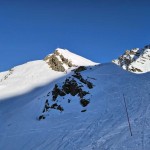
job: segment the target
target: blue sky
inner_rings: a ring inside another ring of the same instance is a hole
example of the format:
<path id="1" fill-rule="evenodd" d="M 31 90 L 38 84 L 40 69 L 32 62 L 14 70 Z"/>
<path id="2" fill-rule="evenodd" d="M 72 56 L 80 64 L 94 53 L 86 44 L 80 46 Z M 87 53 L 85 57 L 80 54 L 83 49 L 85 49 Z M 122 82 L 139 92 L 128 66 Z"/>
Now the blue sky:
<path id="1" fill-rule="evenodd" d="M 38 59 L 42 59 L 48 54 L 53 52 L 55 48 L 59 47 L 68 49 L 73 52 L 97 62 L 108 62 L 117 57 L 124 52 L 124 50 L 138 47 L 142 47 L 145 45 L 150 44 L 150 8 L 149 10 L 150 0 L 77 0 L 25 0 L 0 0 L 0 61 L 1 59 L 0 67 L 0 71 L 8 70 L 14 66 L 30 61 Z"/>

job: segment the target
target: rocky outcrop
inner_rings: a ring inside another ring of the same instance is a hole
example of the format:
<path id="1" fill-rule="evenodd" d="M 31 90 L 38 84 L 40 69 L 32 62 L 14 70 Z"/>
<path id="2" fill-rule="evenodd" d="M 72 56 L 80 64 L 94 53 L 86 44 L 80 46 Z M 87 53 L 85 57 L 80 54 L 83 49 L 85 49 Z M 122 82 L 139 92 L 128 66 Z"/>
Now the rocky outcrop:
<path id="1" fill-rule="evenodd" d="M 80 105 L 84 108 L 85 108 L 90 104 L 90 91 L 87 91 L 87 89 L 91 90 L 94 86 L 92 82 L 91 83 L 89 76 L 86 80 L 80 73 L 79 70 L 82 71 L 86 69 L 81 67 L 82 68 L 81 70 L 77 68 L 78 71 L 74 70 L 74 74 L 71 76 L 65 79 L 66 80 L 61 83 L 63 84 L 55 84 L 53 89 L 52 91 L 47 93 L 47 99 L 45 102 L 43 113 L 47 112 L 50 109 L 54 109 L 60 111 L 60 112 L 65 111 L 63 107 L 63 103 L 60 102 L 64 101 L 62 102 L 66 101 L 68 104 L 68 105 L 72 102 L 72 98 L 71 97 L 75 97 L 76 96 L 76 99 L 74 99 L 75 100 L 77 99 L 79 101 L 79 105 Z M 39 118 L 39 120 L 44 119 L 44 114 L 42 114 Z M 88 109 L 84 109 L 80 111 L 82 112 L 86 112 L 87 110 Z M 67 95 L 71 95 L 70 99 L 66 98 Z M 88 96 L 89 98 L 87 98 Z"/>
<path id="2" fill-rule="evenodd" d="M 119 58 L 112 61 L 112 62 L 120 66 L 124 69 L 131 72 L 138 73 L 142 73 L 149 72 L 150 70 L 150 45 L 146 45 L 145 47 L 141 49 L 137 48 L 132 49 L 130 50 L 126 50 L 124 54 L 119 57 L 117 57 Z"/>
<path id="3" fill-rule="evenodd" d="M 58 50 L 55 50 L 55 52 L 53 54 L 49 55 L 46 57 L 45 57 L 44 61 L 46 61 L 50 68 L 51 68 L 56 71 L 63 72 L 64 72 L 68 69 L 72 67 L 74 67 L 77 65 L 73 64 L 72 64 L 71 60 L 70 60 L 61 54 L 60 54 Z"/>
<path id="4" fill-rule="evenodd" d="M 73 78 L 67 78 L 61 87 L 58 87 L 58 86 L 56 83 L 52 91 L 52 100 L 55 101 L 56 101 L 58 96 L 61 96 L 62 97 L 68 94 L 70 94 L 72 96 L 76 96 L 76 95 L 81 99 L 88 94 L 91 94 L 87 91 L 83 90 L 83 88 L 84 86 L 80 84 Z M 88 81 L 88 84 L 89 82 L 92 86 L 93 88 L 93 84 L 92 83 Z"/>
<path id="5" fill-rule="evenodd" d="M 130 71 L 129 67 L 131 63 L 135 61 L 140 55 L 142 52 L 139 48 L 137 48 L 130 50 L 126 50 L 124 54 L 119 57 L 118 58 L 118 59 L 111 61 L 115 63 L 116 63 L 116 64 L 121 66 L 123 68 L 129 71 Z"/>
<path id="6" fill-rule="evenodd" d="M 87 69 L 86 68 L 85 66 L 80 66 L 73 71 L 76 73 L 78 73 L 83 71 Z"/>
<path id="7" fill-rule="evenodd" d="M 0 80 L 0 82 L 7 80 L 10 76 L 11 75 L 13 74 L 14 70 L 15 69 L 10 69 L 6 75 Z"/>

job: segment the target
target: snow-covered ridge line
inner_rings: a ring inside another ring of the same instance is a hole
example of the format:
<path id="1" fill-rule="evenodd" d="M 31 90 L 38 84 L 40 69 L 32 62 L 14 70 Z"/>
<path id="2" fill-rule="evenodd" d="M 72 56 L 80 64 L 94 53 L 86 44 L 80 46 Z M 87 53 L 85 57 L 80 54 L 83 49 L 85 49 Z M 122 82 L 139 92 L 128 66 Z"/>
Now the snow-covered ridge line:
<path id="1" fill-rule="evenodd" d="M 9 70 L 8 73 L 5 72 L 3 72 L 5 75 L 0 80 L 1 83 L 2 81 L 7 80 L 12 73 L 12 75 L 14 70 L 12 69 Z M 6 73 L 6 74 L 5 73 Z"/>
<path id="2" fill-rule="evenodd" d="M 37 87 L 39 87 L 49 83 L 67 74 L 61 72 L 57 72 L 50 69 L 46 63 L 42 60 L 38 60 L 36 61 L 32 61 L 19 66 L 15 67 L 9 71 L 3 72 L 1 76 L 0 88 L 0 98 L 2 99 L 18 95 L 19 94 L 23 94 Z"/>

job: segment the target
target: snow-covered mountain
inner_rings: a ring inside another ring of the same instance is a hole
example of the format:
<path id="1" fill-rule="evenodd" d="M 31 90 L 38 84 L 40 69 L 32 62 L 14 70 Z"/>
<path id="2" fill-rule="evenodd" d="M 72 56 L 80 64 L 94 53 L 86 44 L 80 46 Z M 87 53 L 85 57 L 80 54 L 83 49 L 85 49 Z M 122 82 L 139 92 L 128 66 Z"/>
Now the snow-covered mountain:
<path id="1" fill-rule="evenodd" d="M 64 72 L 60 71 L 54 71 L 49 63 L 41 60 L 31 62 L 15 67 L 9 71 L 0 73 L 0 145 L 0 149 L 9 150 L 150 150 L 150 101 L 150 95 L 148 91 L 150 90 L 150 73 L 140 74 L 134 74 L 124 70 L 113 63 L 99 64 L 93 62 L 65 50 L 61 50 L 64 58 L 72 62 L 73 66 L 66 67 Z M 128 124 L 125 104 L 127 106 L 127 110 L 131 127 L 132 136 L 131 136 Z"/>
<path id="2" fill-rule="evenodd" d="M 54 53 L 51 54 L 46 57 L 47 59 L 42 60 L 38 60 L 30 62 L 27 62 L 27 63 L 13 68 L 8 71 L 0 73 L 0 98 L 6 98 L 4 97 L 14 96 L 18 94 L 18 93 L 22 94 L 35 88 L 38 87 L 42 86 L 59 78 L 66 75 L 66 72 L 69 72 L 68 73 L 79 66 L 90 66 L 97 65 L 97 63 L 95 63 L 78 55 L 74 54 L 67 50 L 60 49 L 56 49 Z M 73 65 L 67 68 L 66 64 L 62 62 L 57 61 L 56 57 L 57 59 L 60 56 L 55 53 L 59 53 L 64 59 L 68 59 Z M 51 63 L 49 63 L 47 64 L 49 56 L 53 56 L 51 57 L 54 58 L 54 64 L 52 63 L 53 66 L 51 68 Z M 61 71 L 62 70 L 54 71 L 53 67 L 60 68 L 66 67 L 65 70 Z"/>
<path id="3" fill-rule="evenodd" d="M 113 62 L 116 64 L 120 66 L 124 69 L 135 73 L 142 73 L 149 72 L 150 70 L 150 45 L 146 45 L 145 47 L 141 49 L 139 48 L 135 48 L 130 50 L 126 50 L 124 54 L 119 57 L 119 58 L 112 61 Z"/>
<path id="4" fill-rule="evenodd" d="M 47 56 L 44 60 L 46 61 L 50 68 L 54 69 L 53 70 L 62 72 L 66 71 L 70 68 L 72 67 L 85 66 L 93 65 L 97 64 L 87 59 L 75 54 L 71 52 L 66 49 L 57 48 L 54 53 Z"/>

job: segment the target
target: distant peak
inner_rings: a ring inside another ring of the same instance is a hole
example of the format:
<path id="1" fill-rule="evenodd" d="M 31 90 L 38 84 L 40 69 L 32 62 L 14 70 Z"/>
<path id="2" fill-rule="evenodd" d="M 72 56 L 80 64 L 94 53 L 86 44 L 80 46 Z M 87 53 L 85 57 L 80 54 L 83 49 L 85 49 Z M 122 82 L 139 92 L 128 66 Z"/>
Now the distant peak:
<path id="1" fill-rule="evenodd" d="M 126 50 L 124 54 L 118 57 L 119 58 L 112 61 L 113 62 L 118 65 L 122 67 L 122 68 L 131 72 L 138 73 L 142 73 L 149 72 L 150 70 L 150 45 L 146 45 L 146 46 L 143 47 L 145 48 L 135 48 L 130 50 Z"/>

